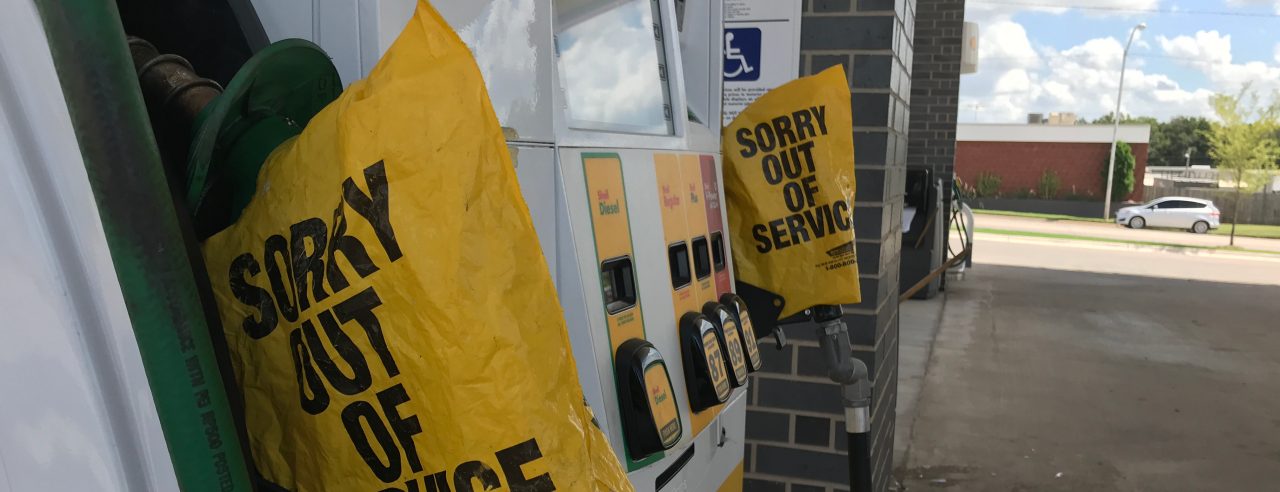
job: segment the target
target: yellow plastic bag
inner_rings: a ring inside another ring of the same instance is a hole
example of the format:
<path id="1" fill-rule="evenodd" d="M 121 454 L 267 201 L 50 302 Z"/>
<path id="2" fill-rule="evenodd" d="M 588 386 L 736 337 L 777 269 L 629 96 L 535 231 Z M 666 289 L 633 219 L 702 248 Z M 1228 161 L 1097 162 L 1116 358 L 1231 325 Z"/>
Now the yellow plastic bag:
<path id="1" fill-rule="evenodd" d="M 501 132 L 471 53 L 431 6 L 420 1 L 414 18 L 367 79 L 356 83 L 315 117 L 300 136 L 278 147 L 261 169 L 254 198 L 235 224 L 207 240 L 203 248 L 238 382 L 245 396 L 245 415 L 254 463 L 266 479 L 295 491 L 335 491 L 630 490 L 626 476 L 584 402 L 561 310 Z"/>
<path id="2" fill-rule="evenodd" d="M 725 163 L 725 187 L 737 280 L 783 297 L 786 304 L 779 317 L 789 316 L 814 305 L 847 304 L 861 302 L 852 221 L 855 185 L 850 93 L 841 67 L 833 67 L 813 76 L 798 79 L 766 93 L 735 118 L 722 135 L 722 147 Z"/>

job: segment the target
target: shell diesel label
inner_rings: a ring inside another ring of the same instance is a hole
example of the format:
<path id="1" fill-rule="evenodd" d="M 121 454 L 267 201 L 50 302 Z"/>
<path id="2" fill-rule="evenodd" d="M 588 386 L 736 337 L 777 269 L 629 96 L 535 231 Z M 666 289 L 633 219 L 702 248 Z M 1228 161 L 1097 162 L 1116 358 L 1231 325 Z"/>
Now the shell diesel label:
<path id="1" fill-rule="evenodd" d="M 665 457 L 664 451 L 680 440 L 682 430 L 677 403 L 674 398 L 666 366 L 657 350 L 645 340 L 645 329 L 633 261 L 634 255 L 621 157 L 614 153 L 582 153 L 582 159 L 600 278 L 600 283 L 618 391 L 619 404 L 624 425 L 623 440 L 627 469 L 632 472 Z"/>
<path id="2" fill-rule="evenodd" d="M 644 339 L 645 335 L 639 297 L 635 287 L 631 233 L 620 157 L 616 154 L 589 154 L 583 154 L 583 166 L 587 184 L 595 246 L 600 263 L 602 295 L 605 307 L 612 353 L 623 342 L 629 339 Z"/>
<path id="3" fill-rule="evenodd" d="M 302 134 L 276 148 L 257 175 L 257 191 L 236 222 L 202 244 L 236 380 L 244 397 L 244 418 L 255 468 L 263 478 L 287 490 L 377 492 L 515 490 L 632 490 L 623 470 L 585 405 L 560 306 L 500 129 L 471 54 L 429 4 L 420 1 L 416 15 L 366 80 L 356 82 L 311 120 Z M 427 81 L 436 95 L 429 96 L 420 89 Z"/>
<path id="4" fill-rule="evenodd" d="M 723 131 L 722 146 L 725 162 L 725 184 L 736 280 L 779 295 L 786 300 L 780 319 L 815 305 L 860 303 L 860 295 L 852 219 L 855 186 L 850 92 L 841 67 L 834 67 L 819 74 L 789 82 L 758 99 Z"/>

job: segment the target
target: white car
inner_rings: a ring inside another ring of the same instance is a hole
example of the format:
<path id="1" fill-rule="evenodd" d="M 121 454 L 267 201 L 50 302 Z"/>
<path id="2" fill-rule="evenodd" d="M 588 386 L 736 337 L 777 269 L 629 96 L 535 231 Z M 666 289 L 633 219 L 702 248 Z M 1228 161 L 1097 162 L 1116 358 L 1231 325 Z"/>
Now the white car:
<path id="1" fill-rule="evenodd" d="M 1202 199 L 1185 197 L 1163 197 L 1142 205 L 1126 207 L 1117 212 L 1116 223 L 1135 229 L 1141 229 L 1147 227 L 1178 228 L 1201 234 L 1220 227 L 1220 211 L 1211 201 Z"/>

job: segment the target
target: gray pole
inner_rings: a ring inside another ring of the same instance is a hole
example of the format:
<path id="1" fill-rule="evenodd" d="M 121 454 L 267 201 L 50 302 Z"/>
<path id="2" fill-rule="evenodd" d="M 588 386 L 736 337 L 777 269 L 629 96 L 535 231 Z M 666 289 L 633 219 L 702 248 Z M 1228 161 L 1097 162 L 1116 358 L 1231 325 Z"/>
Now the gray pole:
<path id="1" fill-rule="evenodd" d="M 1131 31 L 1122 56 L 1122 64 L 1120 75 L 1116 109 L 1113 115 L 1113 133 L 1107 171 L 1107 180 L 1104 192 L 1104 211 L 1103 218 L 1109 220 L 1112 200 L 1112 192 L 1114 177 L 1115 156 L 1117 144 L 1118 126 L 1121 118 L 1120 113 L 1121 101 L 1123 93 L 1124 73 L 1127 62 L 1127 56 L 1132 42 L 1137 32 L 1146 28 L 1146 23 L 1142 22 L 1135 26 Z"/>

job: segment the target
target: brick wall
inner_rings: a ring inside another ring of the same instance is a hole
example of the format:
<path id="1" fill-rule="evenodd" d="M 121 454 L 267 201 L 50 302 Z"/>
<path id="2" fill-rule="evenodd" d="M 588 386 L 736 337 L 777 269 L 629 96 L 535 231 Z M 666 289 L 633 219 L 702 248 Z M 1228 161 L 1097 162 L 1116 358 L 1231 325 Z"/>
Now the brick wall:
<path id="1" fill-rule="evenodd" d="M 877 490 L 885 490 L 891 482 L 897 382 L 899 268 L 902 206 L 907 149 L 915 0 L 805 0 L 802 30 L 801 74 L 812 74 L 832 66 L 844 66 L 849 79 L 853 110 L 857 189 L 854 216 L 863 303 L 845 307 L 855 355 L 871 368 L 874 385 L 872 409 L 872 477 Z M 747 421 L 746 491 L 819 492 L 848 490 L 848 465 L 842 408 L 838 387 L 828 382 L 811 325 L 791 326 L 787 332 L 793 344 L 780 352 L 762 345 L 766 369 L 752 376 Z"/>
<path id="2" fill-rule="evenodd" d="M 909 148 L 907 161 L 908 167 L 933 169 L 935 176 L 943 179 L 943 207 L 949 208 L 954 171 L 960 66 L 965 0 L 921 0 L 918 5 L 915 27 L 915 54 L 912 72 L 914 81 L 911 90 L 912 116 L 910 122 Z M 944 209 L 942 217 L 950 219 L 949 211 Z"/>
<path id="3" fill-rule="evenodd" d="M 965 0 L 919 0 L 915 23 L 915 55 L 913 63 L 911 96 L 912 110 L 909 126 L 909 147 L 906 165 L 912 169 L 928 169 L 942 181 L 941 209 L 937 211 L 936 219 L 928 222 L 933 225 L 917 243 L 920 248 L 909 245 L 902 258 L 902 281 L 904 289 L 925 278 L 945 260 L 946 244 L 949 240 L 951 193 L 954 176 L 955 145 Z M 917 294 L 917 298 L 935 296 L 944 279 L 937 279 Z"/>
<path id="4" fill-rule="evenodd" d="M 1059 177 L 1061 184 L 1058 198 L 1078 197 L 1083 199 L 1094 197 L 1101 199 L 1106 181 L 1102 174 L 1111 143 L 1056 143 L 963 141 L 956 144 L 955 171 L 957 176 L 971 186 L 976 186 L 978 174 L 985 172 L 993 173 L 1001 177 L 1001 195 L 1012 197 L 1020 196 L 1028 190 L 1036 190 L 1037 196 L 1043 196 L 1038 184 L 1045 170 L 1053 170 Z M 1148 144 L 1132 144 L 1135 161 L 1135 190 L 1125 200 L 1143 201 L 1143 186 L 1148 150 Z"/>

